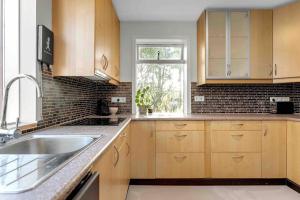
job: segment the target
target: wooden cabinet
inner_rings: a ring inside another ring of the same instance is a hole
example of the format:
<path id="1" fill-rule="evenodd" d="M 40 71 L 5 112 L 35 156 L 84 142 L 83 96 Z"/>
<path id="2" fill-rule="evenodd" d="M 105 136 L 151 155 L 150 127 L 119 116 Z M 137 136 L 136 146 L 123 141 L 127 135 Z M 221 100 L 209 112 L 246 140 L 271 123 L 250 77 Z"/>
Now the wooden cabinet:
<path id="1" fill-rule="evenodd" d="M 203 178 L 205 173 L 204 157 L 204 153 L 157 153 L 156 156 L 156 178 Z"/>
<path id="2" fill-rule="evenodd" d="M 126 127 L 126 128 L 121 134 L 105 152 L 101 156 L 98 160 L 94 163 L 93 168 L 94 171 L 98 171 L 100 175 L 100 198 L 98 199 L 108 200 L 112 199 L 117 200 L 125 200 L 129 184 L 130 176 L 129 177 L 130 165 L 130 148 L 129 144 L 130 132 L 130 127 Z"/>
<path id="3" fill-rule="evenodd" d="M 97 74 L 104 73 L 116 83 L 119 81 L 119 60 L 120 24 L 111 0 L 88 0 L 84 1 L 76 0 L 53 0 L 53 28 L 55 44 L 54 47 L 54 58 L 53 76 L 81 76 L 93 78 Z"/>
<path id="4" fill-rule="evenodd" d="M 156 124 L 156 131 L 173 131 L 171 130 L 180 131 L 186 131 L 190 130 L 191 131 L 196 130 L 194 131 L 204 130 L 204 122 L 202 121 L 157 121 Z"/>
<path id="5" fill-rule="evenodd" d="M 168 153 L 181 152 L 204 152 L 205 141 L 204 134 L 205 136 L 204 131 L 157 131 L 156 134 L 156 151 L 157 153 L 164 152 Z"/>
<path id="6" fill-rule="evenodd" d="M 204 121 L 157 121 L 156 124 L 156 178 L 201 178 L 205 177 L 205 142 Z"/>
<path id="7" fill-rule="evenodd" d="M 93 170 L 99 172 L 100 176 L 100 184 L 99 186 L 100 192 L 99 196 L 100 195 L 99 199 L 107 200 L 112 199 L 113 199 L 112 192 L 113 185 L 115 181 L 116 180 L 113 180 L 112 172 L 113 168 L 113 147 L 109 147 L 98 160 L 94 163 Z"/>
<path id="8" fill-rule="evenodd" d="M 274 30 L 273 28 L 274 36 L 274 41 L 273 39 L 274 47 L 274 82 L 300 82 L 300 60 L 299 56 L 300 52 L 300 45 L 299 47 L 300 39 L 300 2 L 299 1 L 274 9 L 274 19 L 273 17 L 274 25 Z"/>
<path id="9" fill-rule="evenodd" d="M 213 131 L 211 134 L 212 140 L 211 149 L 212 147 L 212 152 L 261 152 L 261 143 L 262 145 L 261 131 Z"/>
<path id="10" fill-rule="evenodd" d="M 131 144 L 130 142 L 131 148 L 131 178 L 136 179 L 151 179 L 155 178 L 155 121 L 136 121 L 131 123 Z"/>
<path id="11" fill-rule="evenodd" d="M 250 32 L 251 36 L 250 45 L 250 61 L 251 79 L 268 79 L 273 80 L 273 10 L 252 10 L 250 13 Z"/>
<path id="12" fill-rule="evenodd" d="M 300 185 L 300 133 L 299 135 L 300 127 L 300 123 L 298 122 L 288 122 L 287 125 L 287 178 L 292 181 Z"/>
<path id="13" fill-rule="evenodd" d="M 263 129 L 262 144 L 262 178 L 286 178 L 286 156 L 287 148 L 286 144 L 287 140 L 286 138 L 287 126 L 285 121 L 264 121 L 262 124 Z"/>
<path id="14" fill-rule="evenodd" d="M 230 11 L 215 10 L 217 11 L 205 11 L 200 17 L 197 23 L 198 37 L 198 54 L 197 58 L 198 62 L 198 84 L 215 83 L 272 83 L 272 16 L 272 10 Z"/>
<path id="15" fill-rule="evenodd" d="M 211 171 L 212 175 L 212 178 L 260 178 L 261 176 L 261 154 L 259 153 L 212 153 L 212 167 Z"/>

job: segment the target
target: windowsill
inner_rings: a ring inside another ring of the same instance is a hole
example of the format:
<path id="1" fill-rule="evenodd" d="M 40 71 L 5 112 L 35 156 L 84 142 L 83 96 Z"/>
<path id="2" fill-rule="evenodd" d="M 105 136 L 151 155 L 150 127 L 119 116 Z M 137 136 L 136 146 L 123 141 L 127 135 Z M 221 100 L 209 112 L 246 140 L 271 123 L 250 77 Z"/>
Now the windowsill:
<path id="1" fill-rule="evenodd" d="M 33 122 L 35 123 L 21 123 L 19 127 L 22 132 L 27 130 L 37 128 L 37 122 Z"/>
<path id="2" fill-rule="evenodd" d="M 29 122 L 25 123 L 21 123 L 19 124 L 19 128 L 22 132 L 27 130 L 37 128 L 37 122 Z M 12 125 L 8 125 L 8 129 L 12 128 L 10 129 L 12 129 L 16 127 L 16 125 L 14 124 L 10 124 Z"/>

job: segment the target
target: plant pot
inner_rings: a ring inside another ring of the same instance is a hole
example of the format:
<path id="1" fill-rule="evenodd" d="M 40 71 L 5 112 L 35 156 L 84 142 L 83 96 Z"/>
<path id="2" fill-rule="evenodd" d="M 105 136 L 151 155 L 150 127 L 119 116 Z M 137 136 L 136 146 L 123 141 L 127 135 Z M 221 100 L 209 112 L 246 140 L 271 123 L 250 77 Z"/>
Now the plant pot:
<path id="1" fill-rule="evenodd" d="M 148 113 L 151 114 L 153 113 L 153 109 L 152 108 L 148 108 Z"/>
<path id="2" fill-rule="evenodd" d="M 139 114 L 144 115 L 146 115 L 148 113 L 148 109 L 144 107 L 139 107 L 138 106 Z"/>

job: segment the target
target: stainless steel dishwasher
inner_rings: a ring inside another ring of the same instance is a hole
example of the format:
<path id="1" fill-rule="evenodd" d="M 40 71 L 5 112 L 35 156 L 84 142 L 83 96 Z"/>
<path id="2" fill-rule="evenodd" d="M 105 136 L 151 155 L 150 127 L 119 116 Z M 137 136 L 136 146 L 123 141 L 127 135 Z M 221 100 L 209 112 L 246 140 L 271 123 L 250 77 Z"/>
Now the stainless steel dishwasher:
<path id="1" fill-rule="evenodd" d="M 80 182 L 76 187 L 66 199 L 69 200 L 99 200 L 99 173 L 95 172 L 94 173 L 90 172 L 80 181 Z"/>

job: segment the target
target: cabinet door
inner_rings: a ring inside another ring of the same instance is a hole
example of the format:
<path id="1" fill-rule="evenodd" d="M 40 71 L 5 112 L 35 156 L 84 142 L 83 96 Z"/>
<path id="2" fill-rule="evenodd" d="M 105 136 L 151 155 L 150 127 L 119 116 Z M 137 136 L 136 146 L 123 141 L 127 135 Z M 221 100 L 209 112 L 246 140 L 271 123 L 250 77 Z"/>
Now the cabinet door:
<path id="1" fill-rule="evenodd" d="M 272 79 L 273 75 L 273 10 L 251 10 L 250 15 L 251 19 L 250 25 L 251 40 L 250 49 L 250 57 L 251 79 Z"/>
<path id="2" fill-rule="evenodd" d="M 263 126 L 262 147 L 262 178 L 286 178 L 286 122 L 276 121 L 262 122 Z"/>
<path id="3" fill-rule="evenodd" d="M 109 147 L 100 158 L 95 163 L 93 169 L 94 170 L 100 173 L 100 194 L 99 199 L 108 200 L 114 198 L 112 197 L 113 189 L 112 191 L 114 181 L 113 180 L 112 174 L 113 166 L 113 152 L 111 147 Z"/>
<path id="4" fill-rule="evenodd" d="M 117 15 L 114 9 L 111 10 L 113 11 L 112 14 L 113 18 L 112 31 L 112 68 L 111 75 L 114 79 L 119 80 L 120 75 L 119 70 L 120 72 L 120 23 Z"/>
<path id="5" fill-rule="evenodd" d="M 287 178 L 298 184 L 300 184 L 300 133 L 299 135 L 300 127 L 300 123 L 298 122 L 288 122 L 287 129 Z"/>
<path id="6" fill-rule="evenodd" d="M 230 34 L 228 39 L 230 44 L 229 53 L 229 58 L 228 73 L 228 77 L 233 78 L 248 78 L 249 76 L 249 40 L 249 11 L 241 12 L 236 11 L 236 12 L 229 12 L 230 18 L 229 16 L 230 22 Z"/>
<path id="7" fill-rule="evenodd" d="M 300 50 L 300 11 L 299 13 L 300 7 L 300 2 L 296 1 L 298 2 L 274 9 L 273 17 L 274 27 L 274 73 L 274 78 L 291 78 L 300 77 L 300 56 L 299 58 Z"/>
<path id="8" fill-rule="evenodd" d="M 105 72 L 105 67 L 106 63 L 105 56 L 105 39 L 106 35 L 105 26 L 105 19 L 106 21 L 105 14 L 106 13 L 105 10 L 106 10 L 105 5 L 106 5 L 105 2 L 107 0 L 97 0 L 95 1 L 96 5 L 96 10 L 95 31 L 95 66 L 96 70 L 101 70 L 99 71 Z"/>
<path id="9" fill-rule="evenodd" d="M 208 32 L 208 49 L 207 78 L 225 78 L 226 76 L 226 11 L 208 11 L 207 14 L 208 26 L 207 24 Z"/>
<path id="10" fill-rule="evenodd" d="M 136 179 L 148 179 L 155 178 L 155 122 L 148 121 L 140 122 L 133 122 L 131 125 L 131 162 L 131 178 Z"/>

